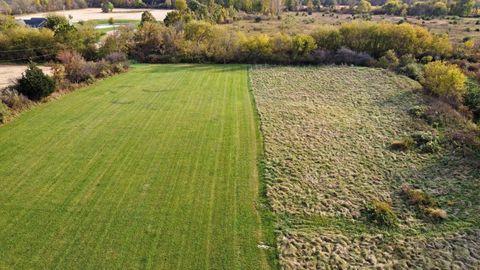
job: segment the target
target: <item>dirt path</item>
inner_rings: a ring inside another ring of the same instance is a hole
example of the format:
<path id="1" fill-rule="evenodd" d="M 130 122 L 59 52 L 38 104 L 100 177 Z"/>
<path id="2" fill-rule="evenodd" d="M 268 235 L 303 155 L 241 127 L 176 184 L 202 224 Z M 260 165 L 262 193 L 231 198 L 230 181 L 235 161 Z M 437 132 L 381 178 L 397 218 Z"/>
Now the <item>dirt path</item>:
<path id="1" fill-rule="evenodd" d="M 154 17 L 158 20 L 163 20 L 168 12 L 172 10 L 148 9 L 126 9 L 116 8 L 110 13 L 102 13 L 100 8 L 88 8 L 86 9 L 70 10 L 53 12 L 43 13 L 39 13 L 16 16 L 17 19 L 27 19 L 33 17 L 43 17 L 50 13 L 54 13 L 63 15 L 68 17 L 71 16 L 73 22 L 92 20 L 97 20 L 113 18 L 117 20 L 141 20 L 141 14 L 146 10 L 150 11 Z"/>
<path id="2" fill-rule="evenodd" d="M 27 67 L 27 65 L 0 65 L 0 89 L 8 86 L 9 85 L 13 84 L 14 80 L 17 78 L 21 77 L 21 75 L 25 70 Z M 47 73 L 51 73 L 51 71 L 49 67 L 40 67 L 43 71 Z"/>

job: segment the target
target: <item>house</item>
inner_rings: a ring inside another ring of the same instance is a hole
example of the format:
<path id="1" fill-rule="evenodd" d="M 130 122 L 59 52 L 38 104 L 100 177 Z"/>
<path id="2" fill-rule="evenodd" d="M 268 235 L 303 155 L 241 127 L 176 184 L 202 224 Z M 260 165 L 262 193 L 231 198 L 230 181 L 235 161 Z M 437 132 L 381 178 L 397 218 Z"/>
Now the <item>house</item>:
<path id="1" fill-rule="evenodd" d="M 17 23 L 21 25 L 24 25 L 29 26 L 33 28 L 42 28 L 46 24 L 47 20 L 46 18 L 38 17 L 37 18 L 23 19 L 21 19 L 17 20 Z"/>

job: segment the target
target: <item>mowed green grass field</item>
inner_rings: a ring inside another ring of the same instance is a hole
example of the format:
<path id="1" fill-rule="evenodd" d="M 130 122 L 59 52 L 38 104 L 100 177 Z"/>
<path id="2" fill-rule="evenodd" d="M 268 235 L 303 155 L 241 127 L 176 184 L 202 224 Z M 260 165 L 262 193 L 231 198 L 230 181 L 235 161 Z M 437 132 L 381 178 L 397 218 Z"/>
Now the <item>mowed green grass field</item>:
<path id="1" fill-rule="evenodd" d="M 259 152 L 258 133 L 253 104 L 248 88 L 247 66 L 233 65 L 137 65 L 130 72 L 107 79 L 63 97 L 59 100 L 36 107 L 0 129 L 0 269 L 269 269 L 266 252 L 258 246 L 263 240 L 260 214 L 257 210 L 259 187 L 257 160 Z"/>

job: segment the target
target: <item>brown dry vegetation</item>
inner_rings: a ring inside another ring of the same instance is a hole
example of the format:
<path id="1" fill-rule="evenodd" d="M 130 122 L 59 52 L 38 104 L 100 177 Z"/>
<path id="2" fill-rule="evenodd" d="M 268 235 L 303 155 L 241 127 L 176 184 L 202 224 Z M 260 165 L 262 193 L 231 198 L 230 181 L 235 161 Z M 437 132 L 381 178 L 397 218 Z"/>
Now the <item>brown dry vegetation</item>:
<path id="1" fill-rule="evenodd" d="M 300 12 L 298 16 L 293 12 L 286 12 L 281 15 L 281 19 L 275 18 L 257 23 L 253 20 L 240 20 L 228 25 L 228 28 L 246 32 L 269 33 L 273 33 L 281 31 L 292 33 L 310 33 L 317 29 L 320 25 L 339 25 L 342 23 L 352 21 L 352 15 L 348 14 L 331 14 L 316 12 L 311 15 Z M 480 25 L 476 25 L 478 19 L 474 18 L 458 18 L 455 20 L 451 20 L 443 18 L 438 18 L 430 20 L 425 20 L 415 17 L 407 17 L 408 22 L 417 25 L 423 26 L 429 29 L 434 33 L 441 34 L 448 34 L 450 39 L 455 42 L 460 42 L 465 37 L 471 37 L 475 39 L 480 39 Z M 397 23 L 405 17 L 385 15 L 374 15 L 370 17 L 372 21 L 383 21 Z M 355 20 L 362 20 L 357 14 Z"/>
<path id="2" fill-rule="evenodd" d="M 317 269 L 353 266 L 358 267 L 395 267 L 406 268 L 414 266 L 428 268 L 450 266 L 476 270 L 480 265 L 480 240 L 479 236 L 480 200 L 478 196 L 480 168 L 476 159 L 466 157 L 445 142 L 437 153 L 423 153 L 418 150 L 396 151 L 389 148 L 393 140 L 419 131 L 435 133 L 439 132 L 422 120 L 413 118 L 408 112 L 412 107 L 424 105 L 422 95 L 416 82 L 380 69 L 344 67 L 265 67 L 255 66 L 251 74 L 252 85 L 260 116 L 265 143 L 267 194 L 278 221 L 280 262 L 285 269 Z M 407 183 L 428 193 L 448 215 L 448 219 L 440 223 L 434 222 L 409 203 L 401 191 L 402 183 Z M 360 213 L 367 203 L 376 200 L 391 203 L 398 218 L 398 228 L 384 228 L 368 223 Z"/>

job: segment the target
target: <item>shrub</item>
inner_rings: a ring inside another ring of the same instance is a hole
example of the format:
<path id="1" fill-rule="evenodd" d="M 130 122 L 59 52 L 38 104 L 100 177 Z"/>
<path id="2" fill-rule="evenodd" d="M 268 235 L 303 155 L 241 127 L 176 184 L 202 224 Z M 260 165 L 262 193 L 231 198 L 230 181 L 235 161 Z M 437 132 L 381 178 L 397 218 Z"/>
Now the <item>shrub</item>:
<path id="1" fill-rule="evenodd" d="M 432 207 L 436 205 L 436 203 L 434 199 L 426 193 L 420 189 L 415 189 L 408 185 L 409 184 L 404 184 L 402 187 L 402 192 L 406 197 L 408 200 L 410 204 L 419 206 L 424 207 Z"/>
<path id="2" fill-rule="evenodd" d="M 468 106 L 471 111 L 472 111 L 474 120 L 478 123 L 480 122 L 480 85 L 476 82 L 470 79 L 467 83 L 467 87 L 466 94 L 464 98 L 464 102 L 466 106 Z"/>
<path id="3" fill-rule="evenodd" d="M 27 60 L 31 58 L 37 61 L 46 61 L 52 59 L 58 50 L 58 47 L 52 30 L 45 28 L 37 29 L 26 27 L 22 27 L 12 27 L 0 32 L 0 58 L 2 61 Z"/>
<path id="4" fill-rule="evenodd" d="M 444 97 L 448 98 L 452 98 L 456 101 L 460 101 L 462 97 L 465 92 L 465 87 L 466 77 L 459 68 L 455 65 L 450 64 L 442 61 L 435 61 L 429 63 L 425 65 L 424 72 L 424 85 L 428 90 L 434 94 Z"/>
<path id="5" fill-rule="evenodd" d="M 9 108 L 2 102 L 0 102 L 0 124 L 3 123 L 5 123 L 6 120 L 10 114 Z"/>
<path id="6" fill-rule="evenodd" d="M 431 218 L 436 221 L 442 221 L 447 219 L 448 217 L 448 215 L 446 211 L 440 208 L 435 208 L 429 207 L 424 209 L 425 214 Z"/>
<path id="7" fill-rule="evenodd" d="M 5 89 L 1 90 L 0 95 L 0 100 L 6 105 L 13 111 L 19 112 L 29 108 L 32 102 L 29 99 L 22 95 L 17 92 L 13 87 L 10 87 Z"/>
<path id="8" fill-rule="evenodd" d="M 415 80 L 419 82 L 423 82 L 424 78 L 423 69 L 422 65 L 415 63 L 410 63 L 400 68 L 400 72 L 407 76 L 408 77 Z"/>
<path id="9" fill-rule="evenodd" d="M 91 78 L 91 73 L 84 73 L 89 71 L 85 68 L 86 64 L 85 60 L 79 53 L 70 51 L 64 51 L 58 54 L 57 59 L 61 62 L 65 69 L 65 76 L 69 81 L 73 83 L 77 83 L 85 81 Z"/>
<path id="10" fill-rule="evenodd" d="M 111 2 L 107 1 L 105 1 L 101 3 L 101 9 L 103 13 L 109 13 L 113 11 L 114 6 Z"/>
<path id="11" fill-rule="evenodd" d="M 409 136 L 405 136 L 400 139 L 396 140 L 394 140 L 391 144 L 391 149 L 401 151 L 405 151 L 410 149 L 415 145 L 415 141 L 410 137 Z"/>
<path id="12" fill-rule="evenodd" d="M 135 34 L 131 26 L 125 25 L 121 26 L 115 31 L 111 33 L 104 38 L 99 51 L 99 56 L 104 56 L 114 52 L 128 53 L 129 49 L 133 47 L 133 38 Z"/>
<path id="13" fill-rule="evenodd" d="M 440 148 L 440 144 L 438 138 L 432 134 L 427 132 L 417 132 L 411 135 L 411 136 L 419 150 L 424 153 L 432 153 L 437 152 Z"/>
<path id="14" fill-rule="evenodd" d="M 425 112 L 425 118 L 430 125 L 437 126 L 449 126 L 454 127 L 463 126 L 466 122 L 466 118 L 462 115 L 450 105 L 442 101 L 438 100 L 434 100 L 434 101 L 430 103 L 428 108 Z"/>
<path id="15" fill-rule="evenodd" d="M 333 57 L 334 60 L 333 60 L 335 64 L 349 64 L 361 66 L 372 66 L 375 61 L 371 56 L 366 53 L 358 53 L 351 50 L 347 48 L 342 48 L 337 51 Z"/>
<path id="16" fill-rule="evenodd" d="M 51 94 L 55 89 L 55 82 L 52 78 L 47 75 L 45 75 L 41 69 L 33 63 L 30 63 L 27 69 L 20 79 L 18 79 L 15 85 L 15 89 L 20 93 L 32 100 L 37 101 Z"/>
<path id="17" fill-rule="evenodd" d="M 425 113 L 427 109 L 425 106 L 416 105 L 409 109 L 409 111 L 408 111 L 411 116 L 418 118 L 423 118 L 425 117 Z"/>
<path id="18" fill-rule="evenodd" d="M 64 16 L 55 14 L 49 14 L 46 18 L 47 20 L 45 24 L 45 27 L 55 32 L 64 27 L 70 24 L 69 23 L 68 19 Z"/>
<path id="19" fill-rule="evenodd" d="M 308 54 L 316 48 L 315 40 L 314 40 L 312 36 L 303 34 L 296 34 L 292 39 L 292 43 L 293 57 L 295 58 L 304 56 Z"/>
<path id="20" fill-rule="evenodd" d="M 328 50 L 335 51 L 341 48 L 343 43 L 343 39 L 341 34 L 338 28 L 331 26 L 323 26 L 319 28 L 318 28 L 312 35 L 315 40 L 317 45 L 319 48 Z"/>
<path id="21" fill-rule="evenodd" d="M 141 16 L 141 19 L 140 26 L 143 26 L 145 22 L 155 23 L 157 22 L 154 16 L 148 11 L 144 11 Z"/>
<path id="22" fill-rule="evenodd" d="M 365 209 L 363 209 L 362 213 L 367 219 L 369 221 L 378 225 L 392 227 L 397 225 L 397 217 L 389 203 L 375 200 L 365 206 Z"/>
<path id="23" fill-rule="evenodd" d="M 18 25 L 15 20 L 15 17 L 7 15 L 0 14 L 0 31 L 4 31 L 4 30 L 17 27 Z"/>
<path id="24" fill-rule="evenodd" d="M 125 54 L 120 52 L 114 52 L 109 54 L 103 58 L 111 64 L 114 64 L 123 63 L 127 61 L 127 58 Z"/>
<path id="25" fill-rule="evenodd" d="M 110 73 L 119 73 L 125 71 L 129 66 L 128 60 L 125 54 L 123 53 L 115 52 L 117 53 L 112 53 L 108 55 L 103 59 L 107 63 L 103 63 L 108 70 L 103 72 Z"/>
<path id="26" fill-rule="evenodd" d="M 386 54 L 379 59 L 379 64 L 382 68 L 389 69 L 396 69 L 398 66 L 400 62 L 396 54 L 393 50 L 389 50 L 385 53 Z"/>
<path id="27" fill-rule="evenodd" d="M 192 15 L 186 12 L 185 11 L 181 12 L 175 10 L 175 11 L 168 12 L 164 20 L 165 27 L 166 26 L 174 26 L 180 23 L 187 23 L 192 20 Z"/>
<path id="28" fill-rule="evenodd" d="M 433 57 L 429 55 L 422 57 L 420 61 L 422 64 L 426 64 L 433 61 Z"/>
<path id="29" fill-rule="evenodd" d="M 186 9 L 187 8 L 187 4 L 186 0 L 176 0 L 175 3 L 175 8 L 178 10 L 182 11 Z"/>

